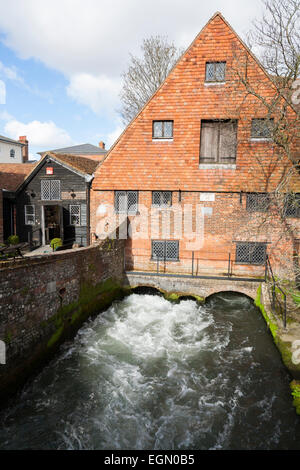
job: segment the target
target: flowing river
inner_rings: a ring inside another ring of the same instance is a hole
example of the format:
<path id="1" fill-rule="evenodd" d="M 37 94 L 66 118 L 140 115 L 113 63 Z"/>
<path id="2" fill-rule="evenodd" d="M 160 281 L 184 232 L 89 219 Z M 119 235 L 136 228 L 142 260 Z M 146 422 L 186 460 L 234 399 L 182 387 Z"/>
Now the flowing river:
<path id="1" fill-rule="evenodd" d="M 84 324 L 73 341 L 63 345 L 58 356 L 44 369 L 0 415 L 0 449 L 156 449 L 160 450 L 257 449 L 300 449 L 300 417 L 295 414 L 289 387 L 290 379 L 260 313 L 249 299 L 240 295 L 222 294 L 212 297 L 204 306 L 188 299 L 173 304 L 160 296 L 133 294 L 123 300 L 115 303 L 96 318 Z"/>

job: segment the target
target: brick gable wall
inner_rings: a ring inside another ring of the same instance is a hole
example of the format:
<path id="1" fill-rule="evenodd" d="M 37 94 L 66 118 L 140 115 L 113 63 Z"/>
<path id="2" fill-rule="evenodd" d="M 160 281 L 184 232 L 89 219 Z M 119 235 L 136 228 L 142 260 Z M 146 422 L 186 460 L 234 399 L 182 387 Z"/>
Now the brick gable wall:
<path id="1" fill-rule="evenodd" d="M 196 211 L 202 192 L 214 193 L 214 202 L 199 204 L 210 211 L 210 217 L 205 217 L 202 248 L 192 249 L 185 234 L 179 238 L 180 262 L 172 262 L 159 268 L 174 273 L 191 273 L 192 256 L 194 256 L 196 274 L 204 274 L 211 270 L 219 274 L 226 272 L 229 253 L 234 264 L 236 241 L 258 241 L 267 243 L 267 251 L 277 265 L 281 264 L 282 253 L 291 258 L 293 251 L 293 241 L 286 231 L 282 232 L 280 221 L 276 215 L 268 221 L 258 214 L 246 213 L 244 192 L 272 192 L 292 165 L 270 141 L 251 140 L 251 123 L 253 118 L 266 117 L 266 107 L 256 98 L 247 94 L 244 87 L 237 78 L 236 71 L 237 63 L 247 57 L 247 75 L 251 84 L 257 84 L 259 93 L 268 101 L 274 94 L 273 85 L 264 71 L 221 16 L 217 14 L 201 32 L 171 72 L 167 79 L 148 103 L 127 128 L 109 152 L 102 164 L 96 170 L 91 193 L 91 227 L 92 237 L 101 232 L 102 217 L 96 212 L 100 204 L 114 206 L 114 190 L 139 190 L 139 203 L 151 212 L 151 191 L 173 191 L 173 204 L 178 203 L 178 212 L 186 203 L 192 206 L 194 225 Z M 202 120 L 217 120 L 234 119 L 238 120 L 236 161 L 234 165 L 207 167 L 200 166 L 200 133 Z M 161 232 L 164 225 L 163 216 L 168 210 L 159 214 L 160 233 L 127 240 L 126 257 L 128 268 L 149 271 L 156 270 L 156 264 L 151 259 L 151 239 L 169 240 L 179 239 L 174 230 L 167 234 Z M 205 85 L 205 67 L 207 61 L 226 61 L 227 76 L 225 84 Z M 174 120 L 173 141 L 152 141 L 152 120 Z M 235 274 L 263 275 L 263 268 L 235 264 Z M 291 177 L 291 185 L 300 192 L 298 175 Z M 287 115 L 292 123 L 295 117 L 293 110 L 287 109 Z M 292 219 L 291 224 L 296 231 L 300 229 L 298 220 Z M 128 217 L 135 225 L 139 223 L 140 216 Z M 169 211 L 171 217 L 175 217 L 174 213 L 173 208 Z M 179 202 L 179 190 L 183 199 Z M 201 235 L 194 234 L 196 240 Z"/>

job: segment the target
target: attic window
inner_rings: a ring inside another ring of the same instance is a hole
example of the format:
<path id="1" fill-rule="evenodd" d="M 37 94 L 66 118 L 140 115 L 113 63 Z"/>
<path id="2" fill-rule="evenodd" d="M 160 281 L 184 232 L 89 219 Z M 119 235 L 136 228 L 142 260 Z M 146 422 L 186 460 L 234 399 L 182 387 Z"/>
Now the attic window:
<path id="1" fill-rule="evenodd" d="M 273 130 L 274 126 L 274 120 L 273 118 L 269 119 L 265 118 L 259 118 L 257 119 L 252 119 L 251 132 L 251 138 L 254 139 L 271 139 L 272 137 Z"/>
<path id="2" fill-rule="evenodd" d="M 153 134 L 152 132 L 153 139 L 172 139 L 173 137 L 173 121 L 167 120 L 165 121 L 153 121 Z"/>
<path id="3" fill-rule="evenodd" d="M 41 180 L 41 200 L 61 200 L 60 180 Z"/>
<path id="4" fill-rule="evenodd" d="M 226 62 L 207 62 L 206 65 L 206 72 L 205 81 L 208 83 L 212 83 L 225 82 Z"/>

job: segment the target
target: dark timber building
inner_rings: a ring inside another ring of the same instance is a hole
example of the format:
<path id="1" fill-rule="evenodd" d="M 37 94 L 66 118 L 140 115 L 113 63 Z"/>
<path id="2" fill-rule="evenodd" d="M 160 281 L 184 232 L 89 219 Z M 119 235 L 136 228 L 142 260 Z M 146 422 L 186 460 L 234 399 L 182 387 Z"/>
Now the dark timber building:
<path id="1" fill-rule="evenodd" d="M 93 179 L 93 174 L 99 162 L 80 156 L 46 153 L 40 161 L 28 175 L 16 192 L 16 231 L 22 241 L 34 242 L 38 245 L 48 245 L 53 238 L 61 238 L 65 244 L 77 243 L 83 246 L 90 245 L 89 203 L 90 197 L 90 186 Z"/>

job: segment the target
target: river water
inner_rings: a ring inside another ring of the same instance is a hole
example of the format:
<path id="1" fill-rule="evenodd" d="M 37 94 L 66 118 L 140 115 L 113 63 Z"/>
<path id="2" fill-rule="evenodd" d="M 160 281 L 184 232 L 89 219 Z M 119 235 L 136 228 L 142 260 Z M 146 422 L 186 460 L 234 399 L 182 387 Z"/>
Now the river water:
<path id="1" fill-rule="evenodd" d="M 84 325 L 73 341 L 63 345 L 58 356 L 32 381 L 25 388 L 20 396 L 0 413 L 0 449 L 157 449 L 161 450 L 256 449 L 300 449 L 300 417 L 295 414 L 289 387 L 290 378 L 274 345 L 261 314 L 248 298 L 231 294 L 218 294 L 202 306 L 191 300 L 172 303 L 159 296 L 133 294 L 123 300 L 115 303 L 106 311 Z"/>

